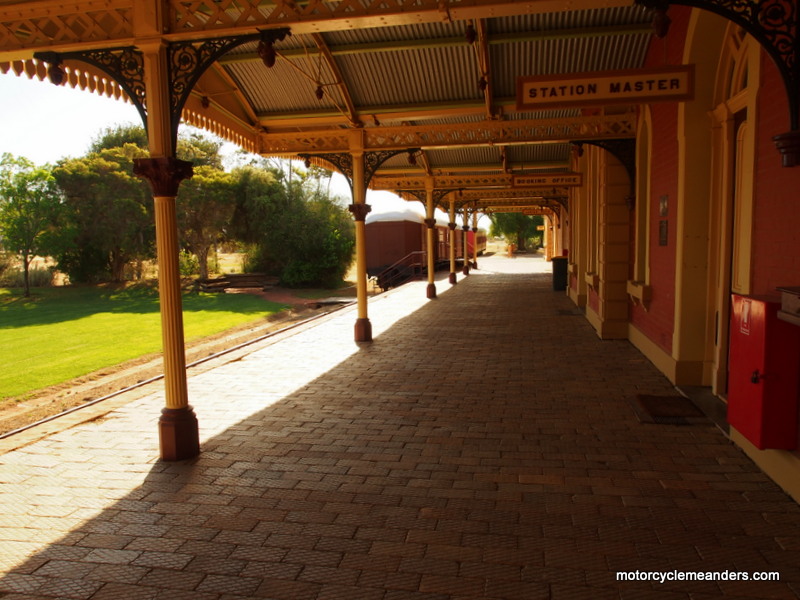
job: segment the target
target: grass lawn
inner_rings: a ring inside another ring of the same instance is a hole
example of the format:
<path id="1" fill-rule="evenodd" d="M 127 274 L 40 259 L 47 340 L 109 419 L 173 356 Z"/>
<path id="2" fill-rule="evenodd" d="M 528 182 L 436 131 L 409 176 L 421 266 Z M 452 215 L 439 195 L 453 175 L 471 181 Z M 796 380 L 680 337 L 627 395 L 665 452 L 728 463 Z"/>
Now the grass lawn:
<path id="1" fill-rule="evenodd" d="M 41 388 L 60 383 L 105 367 L 112 366 L 147 354 L 161 351 L 161 330 L 157 292 L 150 287 L 137 285 L 122 289 L 102 286 L 34 288 L 30 299 L 23 298 L 20 290 L 0 289 L 0 400 L 24 395 Z M 214 334 L 239 325 L 259 321 L 288 307 L 246 294 L 210 294 L 186 293 L 183 299 L 185 337 L 187 342 Z"/>

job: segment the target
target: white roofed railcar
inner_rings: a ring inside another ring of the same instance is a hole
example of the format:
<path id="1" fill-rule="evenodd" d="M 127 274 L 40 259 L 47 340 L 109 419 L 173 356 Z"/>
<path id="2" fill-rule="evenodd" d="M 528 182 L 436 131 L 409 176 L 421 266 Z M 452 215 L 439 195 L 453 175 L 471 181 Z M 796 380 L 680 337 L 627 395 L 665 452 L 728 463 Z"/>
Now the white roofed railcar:
<path id="1" fill-rule="evenodd" d="M 408 202 L 404 205 L 388 207 L 382 210 L 373 205 L 373 210 L 366 217 L 366 234 L 367 268 L 369 275 L 379 277 L 379 285 L 385 288 L 384 281 L 405 280 L 424 271 L 426 263 L 427 241 L 424 209 L 420 203 Z M 455 244 L 457 257 L 461 260 L 462 228 L 458 227 L 455 234 L 448 228 L 448 216 L 438 209 L 435 214 L 436 226 L 434 254 L 436 264 L 442 264 L 449 260 L 449 246 L 452 239 Z M 468 231 L 468 247 L 472 247 L 475 237 L 474 232 Z M 480 245 L 481 238 L 485 248 L 485 235 L 478 233 L 479 251 L 484 250 Z"/>

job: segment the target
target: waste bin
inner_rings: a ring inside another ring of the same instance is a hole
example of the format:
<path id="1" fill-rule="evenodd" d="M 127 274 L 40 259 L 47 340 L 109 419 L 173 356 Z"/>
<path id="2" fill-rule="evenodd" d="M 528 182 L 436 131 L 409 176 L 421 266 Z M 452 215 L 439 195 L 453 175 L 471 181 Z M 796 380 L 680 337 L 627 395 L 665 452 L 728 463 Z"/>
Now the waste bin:
<path id="1" fill-rule="evenodd" d="M 554 291 L 565 291 L 567 287 L 568 257 L 554 257 L 551 259 L 552 267 L 552 282 Z"/>

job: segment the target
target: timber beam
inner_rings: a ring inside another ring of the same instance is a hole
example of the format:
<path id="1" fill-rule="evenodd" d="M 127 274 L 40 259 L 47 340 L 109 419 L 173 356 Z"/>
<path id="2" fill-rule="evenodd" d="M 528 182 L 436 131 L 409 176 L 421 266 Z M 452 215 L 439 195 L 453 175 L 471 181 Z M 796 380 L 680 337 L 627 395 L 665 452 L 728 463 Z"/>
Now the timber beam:
<path id="1" fill-rule="evenodd" d="M 232 28 L 245 27 L 291 27 L 295 34 L 364 28 L 393 26 L 495 17 L 502 17 L 562 11 L 564 7 L 562 0 L 535 0 L 529 3 L 510 0 L 417 0 L 342 0 L 336 3 L 325 0 L 307 0 L 301 3 L 294 0 L 275 0 L 267 6 L 260 0 L 223 0 L 213 3 L 202 0 L 169 0 L 172 33 L 215 31 L 228 31 Z M 569 7 L 574 10 L 629 6 L 631 0 L 572 0 Z"/>
<path id="2" fill-rule="evenodd" d="M 541 195 L 548 191 L 553 191 L 553 195 L 561 196 L 567 194 L 566 188 L 562 186 L 545 185 L 514 187 L 514 176 L 509 174 L 487 174 L 439 175 L 433 175 L 433 187 L 438 190 L 463 190 L 464 200 L 473 200 L 488 197 L 495 198 L 512 199 L 520 197 L 528 197 L 533 193 Z M 383 176 L 377 175 L 372 178 L 371 189 L 388 191 L 397 190 L 424 190 L 426 177 L 422 175 L 394 176 Z M 480 189 L 476 194 L 468 197 L 466 192 L 471 189 Z"/>
<path id="3" fill-rule="evenodd" d="M 338 2 L 323 0 L 274 0 L 268 4 L 258 0 L 164 0 L 164 29 L 160 33 L 166 41 L 199 41 L 222 36 L 254 34 L 264 29 L 289 27 L 295 35 L 368 28 L 511 16 L 563 11 L 563 0 L 537 0 L 530 2 L 507 0 L 403 0 L 342 0 Z M 135 45 L 136 32 L 142 23 L 153 21 L 156 2 L 137 0 L 53 0 L 25 1 L 0 3 L 0 61 L 30 58 L 33 51 L 71 51 Z M 569 7 L 574 10 L 629 6 L 632 0 L 572 0 Z"/>
<path id="4" fill-rule="evenodd" d="M 577 140 L 592 140 L 634 138 L 636 129 L 636 116 L 632 113 L 615 115 L 599 115 L 546 119 L 510 121 L 487 121 L 454 125 L 413 125 L 373 128 L 364 128 L 365 150 L 399 150 L 411 148 L 436 149 L 478 146 L 495 146 L 544 143 L 566 143 Z M 267 155 L 284 155 L 289 156 L 304 153 L 333 153 L 349 151 L 348 130 L 339 129 L 331 130 L 320 129 L 316 131 L 300 132 L 262 133 L 260 137 L 260 153 Z"/>
<path id="5" fill-rule="evenodd" d="M 563 187 L 532 187 L 528 188 L 513 188 L 500 190 L 496 189 L 464 189 L 462 197 L 464 201 L 473 202 L 477 202 L 485 206 L 492 205 L 504 205 L 523 204 L 533 198 L 537 198 L 537 204 L 539 199 L 552 200 L 557 200 L 560 204 L 560 199 L 568 196 L 568 189 Z"/>

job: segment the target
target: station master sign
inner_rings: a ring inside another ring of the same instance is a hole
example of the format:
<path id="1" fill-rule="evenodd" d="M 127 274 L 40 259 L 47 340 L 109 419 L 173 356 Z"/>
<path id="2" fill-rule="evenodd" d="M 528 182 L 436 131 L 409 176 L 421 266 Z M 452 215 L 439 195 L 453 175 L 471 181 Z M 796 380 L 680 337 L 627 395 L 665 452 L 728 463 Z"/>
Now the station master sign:
<path id="1" fill-rule="evenodd" d="M 694 95 L 694 64 L 661 68 L 592 72 L 561 75 L 518 77 L 517 82 L 517 110 L 533 110 L 571 105 L 593 106 L 609 104 L 623 104 L 644 103 L 660 101 L 682 101 L 691 100 Z"/>

